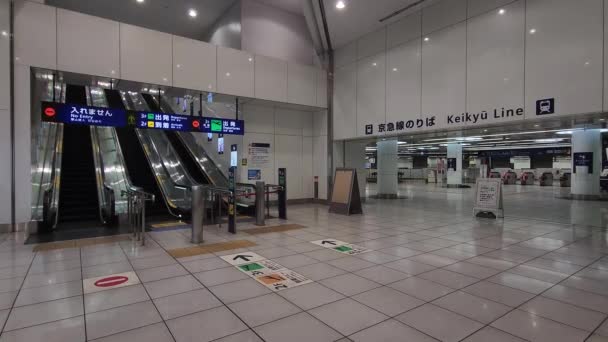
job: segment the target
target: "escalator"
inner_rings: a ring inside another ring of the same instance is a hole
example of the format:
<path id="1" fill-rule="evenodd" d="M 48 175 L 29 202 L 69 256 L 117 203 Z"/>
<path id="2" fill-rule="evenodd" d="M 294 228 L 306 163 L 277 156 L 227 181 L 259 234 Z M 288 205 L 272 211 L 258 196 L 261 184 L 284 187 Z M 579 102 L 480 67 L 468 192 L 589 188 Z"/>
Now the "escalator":
<path id="1" fill-rule="evenodd" d="M 130 127 L 117 127 L 116 131 L 125 161 L 128 174 L 133 185 L 143 188 L 145 192 L 152 193 L 155 197 L 155 202 L 146 202 L 146 212 L 147 216 L 160 218 L 169 217 L 170 213 L 165 203 L 163 195 L 159 187 L 136 133 L 135 129 Z M 118 90 L 105 89 L 104 91 L 109 107 L 125 109 L 125 105 Z"/>
<path id="2" fill-rule="evenodd" d="M 177 132 L 168 130 L 164 132 L 185 168 L 194 181 L 200 184 L 210 184 L 209 180 L 194 160 L 192 156 L 184 145 L 179 137 Z M 158 113 L 171 112 L 170 108 L 161 108 L 151 94 L 141 94 L 151 111 Z"/>
<path id="3" fill-rule="evenodd" d="M 59 227 L 69 222 L 88 222 L 95 221 L 99 224 L 99 207 L 93 154 L 90 131 L 88 126 L 74 125 L 64 125 L 63 146 L 61 168 L 61 178 L 59 198 Z M 65 102 L 70 104 L 87 105 L 86 91 L 84 86 L 67 85 Z"/>

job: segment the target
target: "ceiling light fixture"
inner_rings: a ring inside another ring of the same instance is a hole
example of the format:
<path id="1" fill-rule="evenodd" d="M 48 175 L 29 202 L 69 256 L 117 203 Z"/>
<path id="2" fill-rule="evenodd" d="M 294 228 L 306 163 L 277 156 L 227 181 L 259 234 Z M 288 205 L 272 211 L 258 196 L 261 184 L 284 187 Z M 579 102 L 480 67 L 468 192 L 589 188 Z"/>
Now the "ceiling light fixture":
<path id="1" fill-rule="evenodd" d="M 8 35 L 7 31 L 2 30 L 4 31 L 1 32 L 2 36 L 8 36 Z"/>
<path id="2" fill-rule="evenodd" d="M 341 10 L 345 8 L 346 6 L 345 2 L 341 0 L 339 1 L 337 1 L 335 6 L 336 6 L 337 9 Z"/>
<path id="3" fill-rule="evenodd" d="M 426 42 L 427 42 L 431 39 L 429 37 L 425 37 L 424 40 Z"/>
<path id="4" fill-rule="evenodd" d="M 144 0 L 135 0 L 139 3 L 144 3 Z"/>
<path id="5" fill-rule="evenodd" d="M 535 34 L 537 30 L 535 28 L 531 28 L 533 29 L 530 29 L 529 33 L 531 34 Z"/>
<path id="6" fill-rule="evenodd" d="M 195 9 L 189 9 L 188 14 L 189 16 L 193 18 L 197 17 L 198 13 Z"/>
<path id="7" fill-rule="evenodd" d="M 505 9 L 501 9 L 497 12 L 501 15 L 503 15 L 507 12 L 506 11 Z"/>

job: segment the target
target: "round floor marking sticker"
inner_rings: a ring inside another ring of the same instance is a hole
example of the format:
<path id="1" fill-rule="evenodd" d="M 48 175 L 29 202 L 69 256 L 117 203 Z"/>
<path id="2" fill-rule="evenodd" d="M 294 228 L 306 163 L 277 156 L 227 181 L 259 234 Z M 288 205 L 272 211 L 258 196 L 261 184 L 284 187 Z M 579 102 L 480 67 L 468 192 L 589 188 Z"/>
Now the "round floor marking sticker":
<path id="1" fill-rule="evenodd" d="M 95 282 L 94 285 L 98 287 L 110 287 L 119 285 L 124 283 L 128 281 L 129 279 L 128 277 L 124 276 L 113 276 L 101 279 L 100 279 Z"/>

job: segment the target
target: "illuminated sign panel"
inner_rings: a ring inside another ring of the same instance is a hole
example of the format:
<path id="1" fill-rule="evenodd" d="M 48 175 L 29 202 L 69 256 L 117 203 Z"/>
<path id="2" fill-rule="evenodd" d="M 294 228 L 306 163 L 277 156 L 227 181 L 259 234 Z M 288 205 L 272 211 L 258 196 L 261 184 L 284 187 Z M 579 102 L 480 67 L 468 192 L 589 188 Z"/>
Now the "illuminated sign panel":
<path id="1" fill-rule="evenodd" d="M 244 121 L 218 118 L 199 117 L 166 113 L 140 112 L 121 109 L 107 108 L 48 102 L 42 102 L 42 111 L 41 115 L 42 121 L 60 123 L 100 126 L 123 127 L 127 126 L 144 129 L 156 129 L 176 131 L 244 135 Z"/>

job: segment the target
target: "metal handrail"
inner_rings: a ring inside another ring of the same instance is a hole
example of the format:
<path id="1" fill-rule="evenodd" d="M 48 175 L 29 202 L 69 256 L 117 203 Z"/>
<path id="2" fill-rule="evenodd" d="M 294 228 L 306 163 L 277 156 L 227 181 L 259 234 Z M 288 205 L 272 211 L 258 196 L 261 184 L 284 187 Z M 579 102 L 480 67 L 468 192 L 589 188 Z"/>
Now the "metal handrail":
<path id="1" fill-rule="evenodd" d="M 133 239 L 140 242 L 142 246 L 145 245 L 145 230 L 146 226 L 145 219 L 145 212 L 146 202 L 149 201 L 155 202 L 155 198 L 154 194 L 148 193 L 141 188 L 133 186 L 129 186 L 127 190 L 121 190 L 121 197 L 126 195 L 128 203 L 128 211 L 127 213 L 128 221 L 132 229 Z"/>
<path id="2" fill-rule="evenodd" d="M 51 172 L 49 188 L 44 191 L 43 200 L 43 221 L 47 223 L 53 229 L 58 225 L 59 213 L 58 209 L 59 205 L 59 192 L 61 180 L 61 167 L 63 144 L 63 124 L 58 124 L 52 161 L 51 162 Z"/>
<path id="3" fill-rule="evenodd" d="M 107 183 L 105 175 L 105 168 L 101 151 L 98 132 L 96 127 L 91 126 L 90 129 L 94 162 L 95 162 L 95 172 L 97 181 L 99 209 L 100 218 L 104 224 L 109 224 L 114 219 L 115 207 L 115 198 L 114 189 Z"/>

